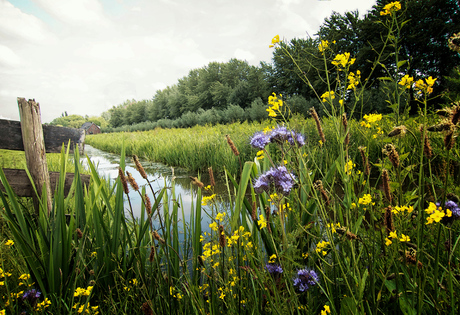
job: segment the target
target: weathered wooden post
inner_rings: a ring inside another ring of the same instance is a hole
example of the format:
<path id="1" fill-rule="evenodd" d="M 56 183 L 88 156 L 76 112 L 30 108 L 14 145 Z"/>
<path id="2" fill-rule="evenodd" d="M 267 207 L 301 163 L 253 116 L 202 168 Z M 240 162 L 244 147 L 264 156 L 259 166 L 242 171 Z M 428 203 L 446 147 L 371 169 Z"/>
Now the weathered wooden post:
<path id="1" fill-rule="evenodd" d="M 19 108 L 22 134 L 27 167 L 31 175 L 39 195 L 41 196 L 43 187 L 45 187 L 47 198 L 47 212 L 50 213 L 52 208 L 50 181 L 46 159 L 46 155 L 39 103 L 37 103 L 33 100 L 26 101 L 25 98 L 18 98 L 17 100 Z M 38 213 L 39 207 L 38 198 L 34 195 L 33 198 L 36 211 Z"/>

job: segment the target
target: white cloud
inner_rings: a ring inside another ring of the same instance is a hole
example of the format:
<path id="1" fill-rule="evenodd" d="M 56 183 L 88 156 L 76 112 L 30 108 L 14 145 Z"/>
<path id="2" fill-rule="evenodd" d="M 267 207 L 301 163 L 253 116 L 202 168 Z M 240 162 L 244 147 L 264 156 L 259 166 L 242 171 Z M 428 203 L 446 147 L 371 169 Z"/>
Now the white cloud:
<path id="1" fill-rule="evenodd" d="M 11 49 L 3 45 L 0 45 L 0 65 L 5 65 L 9 67 L 14 67 L 18 66 L 22 63 L 21 58 L 14 53 Z"/>
<path id="2" fill-rule="evenodd" d="M 234 53 L 234 57 L 238 59 L 245 60 L 249 62 L 250 61 L 254 60 L 255 58 L 254 54 L 253 54 L 249 51 L 238 48 Z"/>

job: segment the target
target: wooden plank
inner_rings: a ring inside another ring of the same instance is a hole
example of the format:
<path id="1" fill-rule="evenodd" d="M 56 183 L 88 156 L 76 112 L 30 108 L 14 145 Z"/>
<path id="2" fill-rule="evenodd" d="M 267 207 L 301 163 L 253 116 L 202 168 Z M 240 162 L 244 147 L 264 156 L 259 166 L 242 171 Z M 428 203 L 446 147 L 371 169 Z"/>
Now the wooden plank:
<path id="1" fill-rule="evenodd" d="M 33 188 L 28 176 L 25 170 L 21 169 L 6 169 L 6 168 L 2 170 L 4 172 L 9 184 L 12 188 L 16 195 L 20 197 L 32 197 L 34 194 Z M 59 181 L 59 172 L 49 172 L 50 184 L 52 192 L 54 192 L 56 188 Z M 74 178 L 74 173 L 68 173 L 66 174 L 64 190 L 65 196 L 67 196 Z M 84 175 L 82 174 L 80 175 L 83 186 L 89 187 L 90 175 Z M 0 189 L 4 192 L 4 188 L 0 181 Z"/>
<path id="2" fill-rule="evenodd" d="M 26 164 L 38 193 L 41 198 L 46 198 L 44 205 L 46 208 L 48 216 L 52 209 L 52 204 L 50 182 L 45 151 L 45 147 L 42 124 L 41 123 L 41 116 L 39 103 L 32 100 L 27 101 L 23 98 L 18 98 L 17 100 L 19 109 L 21 124 L 21 130 L 26 160 Z M 39 212 L 39 201 L 36 195 L 33 193 L 34 206 L 37 213 Z"/>
<path id="3" fill-rule="evenodd" d="M 47 125 L 42 125 L 45 144 L 46 153 L 57 153 L 61 152 L 63 142 L 66 147 L 70 139 L 71 151 L 72 153 L 77 143 L 78 145 L 80 154 L 83 154 L 84 149 L 85 131 L 82 129 L 69 128 Z M 0 119 L 0 149 L 15 150 L 24 151 L 21 129 L 21 123 L 18 121 Z"/>

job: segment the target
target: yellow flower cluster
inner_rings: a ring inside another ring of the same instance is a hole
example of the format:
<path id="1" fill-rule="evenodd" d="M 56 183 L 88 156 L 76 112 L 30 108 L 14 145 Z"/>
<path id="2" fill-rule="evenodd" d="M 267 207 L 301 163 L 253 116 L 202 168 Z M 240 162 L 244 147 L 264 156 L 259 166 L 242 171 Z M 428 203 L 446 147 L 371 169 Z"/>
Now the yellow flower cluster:
<path id="1" fill-rule="evenodd" d="M 269 113 L 269 117 L 275 117 L 277 116 L 276 112 L 278 111 L 279 113 L 280 107 L 284 106 L 283 105 L 283 102 L 281 98 L 282 96 L 280 93 L 279 98 L 273 91 L 272 95 L 269 96 L 268 100 L 268 104 L 272 106 L 265 110 Z"/>
<path id="2" fill-rule="evenodd" d="M 85 289 L 86 288 L 77 287 L 74 293 L 74 297 L 87 296 L 89 296 L 93 287 L 94 286 L 89 286 Z"/>
<path id="3" fill-rule="evenodd" d="M 335 94 L 334 91 L 328 91 L 326 92 L 321 95 L 322 101 L 323 102 L 325 102 L 330 99 L 331 100 L 335 98 Z"/>
<path id="4" fill-rule="evenodd" d="M 393 210 L 392 208 L 392 213 L 396 214 L 403 213 L 404 211 L 408 211 L 406 212 L 409 213 L 413 212 L 413 206 L 405 206 L 399 207 L 401 206 L 396 206 Z"/>
<path id="5" fill-rule="evenodd" d="M 35 311 L 41 311 L 45 309 L 51 305 L 51 301 L 47 298 L 45 298 L 43 302 L 37 303 L 37 305 L 35 307 Z"/>
<path id="6" fill-rule="evenodd" d="M 405 76 L 401 78 L 401 79 L 398 83 L 398 84 L 403 86 L 407 89 L 411 87 L 414 81 L 413 77 L 408 77 L 410 76 L 406 74 Z"/>
<path id="7" fill-rule="evenodd" d="M 328 305 L 324 305 L 324 310 L 321 310 L 321 315 L 324 315 L 331 314 L 331 311 L 329 306 Z"/>
<path id="8" fill-rule="evenodd" d="M 330 242 L 322 241 L 318 243 L 315 250 L 316 250 L 317 253 L 322 253 L 323 257 L 324 256 L 328 253 L 327 252 L 326 250 L 328 246 L 330 246 Z"/>
<path id="9" fill-rule="evenodd" d="M 356 59 L 355 58 L 351 58 L 350 60 L 350 53 L 348 52 L 343 53 L 345 54 L 340 54 L 336 55 L 334 59 L 331 63 L 336 66 L 344 68 L 353 64 L 355 64 L 354 63 Z"/>
<path id="10" fill-rule="evenodd" d="M 215 198 L 216 194 L 212 194 L 211 196 L 204 196 L 202 199 L 202 206 L 207 206 L 209 202 L 210 202 Z"/>
<path id="11" fill-rule="evenodd" d="M 438 207 L 433 203 L 431 201 L 428 207 L 425 211 L 428 215 L 426 225 L 431 224 L 435 222 L 439 222 L 445 217 L 452 217 L 452 211 L 449 209 L 443 210 L 442 207 Z"/>
<path id="12" fill-rule="evenodd" d="M 226 214 L 225 212 L 221 212 L 223 213 L 218 213 L 215 218 L 217 222 L 218 221 L 222 221 Z"/>
<path id="13" fill-rule="evenodd" d="M 269 263 L 273 264 L 274 263 L 276 262 L 277 256 L 278 255 L 274 254 L 270 256 L 269 259 Z"/>
<path id="14" fill-rule="evenodd" d="M 340 222 L 338 222 L 338 223 L 334 225 L 334 223 L 327 224 L 327 227 L 330 228 L 332 233 L 336 233 L 336 228 L 340 228 L 341 226 Z"/>
<path id="15" fill-rule="evenodd" d="M 380 12 L 380 15 L 383 16 L 387 15 L 391 15 L 392 12 L 395 12 L 401 9 L 401 5 L 399 1 L 395 1 L 388 4 L 383 7 L 383 11 Z"/>
<path id="16" fill-rule="evenodd" d="M 385 243 L 387 247 L 388 246 L 392 244 L 391 238 L 392 239 L 398 239 L 398 236 L 396 231 L 391 231 L 389 234 L 388 238 L 385 239 Z M 401 242 L 410 242 L 410 240 L 411 240 L 409 236 L 404 234 L 401 234 L 401 238 L 398 240 Z"/>
<path id="17" fill-rule="evenodd" d="M 423 93 L 430 94 L 433 92 L 433 88 L 432 88 L 437 78 L 434 78 L 434 79 L 430 76 L 424 81 L 421 79 L 417 80 L 415 83 L 415 89 L 417 90 L 417 94 L 420 95 Z"/>
<path id="18" fill-rule="evenodd" d="M 329 47 L 329 43 L 328 40 L 321 40 L 321 42 L 318 46 L 318 50 L 322 53 L 324 53 L 324 51 Z M 335 44 L 336 43 L 335 39 L 332 43 L 333 44 Z"/>
<path id="19" fill-rule="evenodd" d="M 171 285 L 170 290 L 170 295 L 173 297 L 179 299 L 177 300 L 181 300 L 183 296 L 180 292 L 175 293 L 176 290 L 174 286 L 173 288 Z"/>
<path id="20" fill-rule="evenodd" d="M 256 157 L 257 160 L 260 160 L 264 158 L 264 152 L 265 151 L 261 150 L 257 152 Z"/>
<path id="21" fill-rule="evenodd" d="M 261 229 L 265 228 L 267 226 L 267 222 L 261 213 L 259 216 L 259 218 L 258 222 L 257 222 L 260 228 Z"/>
<path id="22" fill-rule="evenodd" d="M 271 43 L 271 45 L 269 45 L 269 48 L 271 48 L 275 46 L 275 45 L 280 43 L 280 39 L 279 35 L 277 35 L 273 37 Z"/>
<path id="23" fill-rule="evenodd" d="M 352 72 L 349 73 L 348 78 L 349 83 L 347 87 L 347 90 L 353 90 L 356 88 L 360 81 L 361 75 L 361 73 L 358 69 L 356 72 L 356 75 Z"/>
<path id="24" fill-rule="evenodd" d="M 357 165 L 351 160 L 349 160 L 345 165 L 344 170 L 347 175 L 351 175 L 353 168 Z"/>
<path id="25" fill-rule="evenodd" d="M 98 314 L 98 306 L 90 306 L 90 304 L 88 303 L 80 305 L 81 304 L 77 303 L 71 308 L 76 309 L 78 314 L 84 313 L 87 314 Z"/>
<path id="26" fill-rule="evenodd" d="M 210 243 L 206 243 L 203 247 L 203 255 L 204 259 L 206 259 L 213 256 L 214 255 L 219 255 L 221 252 L 220 248 L 218 244 L 213 245 Z"/>
<path id="27" fill-rule="evenodd" d="M 7 246 L 11 246 L 14 245 L 14 241 L 12 240 L 6 240 L 8 241 L 4 244 Z"/>
<path id="28" fill-rule="evenodd" d="M 358 203 L 362 205 L 374 204 L 373 202 L 372 204 L 372 198 L 370 194 L 364 194 L 363 197 L 359 198 Z"/>

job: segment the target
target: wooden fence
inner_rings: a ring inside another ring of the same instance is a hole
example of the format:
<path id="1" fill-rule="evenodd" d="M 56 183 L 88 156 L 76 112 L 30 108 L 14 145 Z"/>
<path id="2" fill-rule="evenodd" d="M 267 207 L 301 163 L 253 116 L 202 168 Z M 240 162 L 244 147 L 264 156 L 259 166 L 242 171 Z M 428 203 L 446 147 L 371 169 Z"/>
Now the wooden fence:
<path id="1" fill-rule="evenodd" d="M 54 190 L 59 179 L 59 172 L 49 172 L 48 170 L 45 153 L 55 153 L 60 152 L 63 144 L 67 145 L 70 139 L 70 150 L 73 151 L 77 144 L 81 155 L 83 154 L 84 146 L 85 132 L 83 129 L 79 129 L 42 125 L 39 103 L 32 100 L 27 101 L 23 98 L 17 98 L 20 115 L 20 121 L 0 120 L 0 149 L 17 150 L 25 151 L 26 164 L 30 174 L 39 194 L 41 194 L 43 186 L 47 192 L 47 200 L 48 214 L 52 208 L 51 197 Z M 5 169 L 4 167 L 3 171 L 10 185 L 18 196 L 25 197 L 33 197 L 36 211 L 38 211 L 38 199 L 32 187 L 32 184 L 25 170 L 13 169 Z M 65 190 L 67 195 L 73 180 L 74 174 L 67 172 L 65 182 Z M 90 175 L 80 175 L 83 185 L 89 186 Z M 0 189 L 4 190 L 3 186 L 0 181 Z"/>

